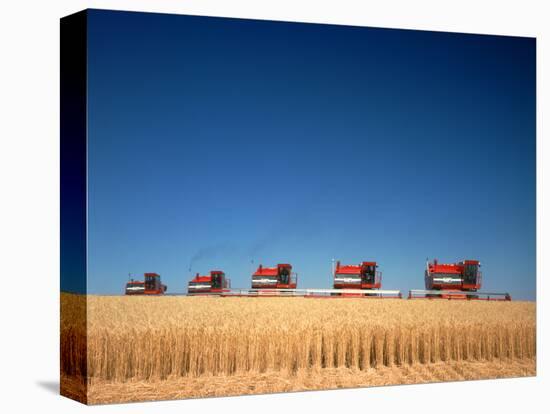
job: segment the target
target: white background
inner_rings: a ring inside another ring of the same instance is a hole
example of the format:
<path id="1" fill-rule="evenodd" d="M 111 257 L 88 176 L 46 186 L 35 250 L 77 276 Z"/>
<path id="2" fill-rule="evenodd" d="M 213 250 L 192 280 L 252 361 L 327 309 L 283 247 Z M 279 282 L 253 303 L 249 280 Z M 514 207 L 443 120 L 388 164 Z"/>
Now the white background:
<path id="1" fill-rule="evenodd" d="M 95 412 L 175 412 L 190 411 L 289 412 L 297 410 L 322 412 L 367 410 L 372 413 L 421 411 L 426 413 L 503 412 L 548 412 L 550 387 L 547 358 L 542 344 L 548 344 L 548 318 L 544 318 L 546 303 L 542 298 L 548 291 L 544 242 L 548 240 L 548 220 L 544 218 L 544 207 L 548 207 L 548 193 L 542 186 L 548 182 L 548 146 L 543 141 L 543 111 L 548 108 L 549 37 L 550 15 L 544 8 L 545 1 L 388 1 L 378 4 L 362 1 L 178 1 L 173 0 L 99 1 L 60 0 L 54 1 L 14 1 L 2 1 L 0 16 L 0 276 L 1 280 L 0 319 L 0 406 L 3 412 L 78 412 L 91 409 Z M 386 387 L 346 390 L 103 406 L 89 408 L 57 395 L 58 380 L 59 196 L 59 18 L 88 7 L 295 21 L 529 36 L 537 36 L 538 128 L 537 162 L 538 166 L 538 277 L 538 378 Z"/>

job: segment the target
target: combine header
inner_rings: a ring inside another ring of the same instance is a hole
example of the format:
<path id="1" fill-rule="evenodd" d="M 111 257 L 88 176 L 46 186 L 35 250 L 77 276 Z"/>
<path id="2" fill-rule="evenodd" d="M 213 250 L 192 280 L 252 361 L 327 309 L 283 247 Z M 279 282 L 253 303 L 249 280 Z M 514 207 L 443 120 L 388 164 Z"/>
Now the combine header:
<path id="1" fill-rule="evenodd" d="M 188 283 L 188 295 L 215 294 L 220 294 L 230 288 L 230 279 L 226 278 L 225 273 L 218 270 L 213 270 L 208 274 L 210 275 L 200 276 L 198 272 L 195 277 Z"/>
<path id="2" fill-rule="evenodd" d="M 511 301 L 511 296 L 507 293 L 499 293 L 477 292 L 481 288 L 482 278 L 482 274 L 479 269 L 481 265 L 479 261 L 475 260 L 466 260 L 452 264 L 441 264 L 435 259 L 432 263 L 426 262 L 425 279 L 425 284 L 426 290 L 411 290 L 409 293 L 409 299 L 423 298 L 434 299 L 493 300 Z"/>
<path id="3" fill-rule="evenodd" d="M 358 265 L 342 265 L 337 261 L 333 274 L 333 286 L 335 290 L 341 290 L 333 295 L 348 296 L 386 297 L 401 298 L 401 291 L 380 291 L 382 279 L 382 273 L 377 270 L 378 266 L 376 262 L 369 262 L 365 261 Z"/>
<path id="4" fill-rule="evenodd" d="M 127 282 L 125 290 L 125 295 L 162 295 L 167 291 L 167 286 L 162 284 L 161 281 L 160 275 L 155 273 L 144 273 L 144 281 L 139 281 L 132 279 Z"/>

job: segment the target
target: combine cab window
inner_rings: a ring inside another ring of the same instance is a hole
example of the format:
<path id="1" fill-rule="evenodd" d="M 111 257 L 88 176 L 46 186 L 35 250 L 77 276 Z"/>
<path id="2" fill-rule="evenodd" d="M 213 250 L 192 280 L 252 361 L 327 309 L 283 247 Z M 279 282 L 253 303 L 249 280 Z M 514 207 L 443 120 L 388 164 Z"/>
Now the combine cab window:
<path id="1" fill-rule="evenodd" d="M 376 269 L 375 271 L 375 266 L 369 265 L 371 266 L 367 266 L 362 276 L 363 278 L 364 283 L 374 283 L 375 281 L 375 275 Z"/>
<path id="2" fill-rule="evenodd" d="M 212 274 L 212 288 L 214 289 L 218 289 L 222 288 L 222 276 L 223 275 L 215 273 L 217 274 Z"/>
<path id="3" fill-rule="evenodd" d="M 157 288 L 157 278 L 153 276 L 146 276 L 145 279 L 145 289 L 148 290 L 156 290 Z"/>
<path id="4" fill-rule="evenodd" d="M 465 282 L 469 284 L 473 284 L 477 283 L 478 269 L 478 265 L 472 264 L 466 264 L 464 270 L 464 276 Z"/>
<path id="5" fill-rule="evenodd" d="M 288 268 L 282 268 L 280 272 L 280 280 L 281 284 L 289 284 L 290 274 L 290 272 Z"/>

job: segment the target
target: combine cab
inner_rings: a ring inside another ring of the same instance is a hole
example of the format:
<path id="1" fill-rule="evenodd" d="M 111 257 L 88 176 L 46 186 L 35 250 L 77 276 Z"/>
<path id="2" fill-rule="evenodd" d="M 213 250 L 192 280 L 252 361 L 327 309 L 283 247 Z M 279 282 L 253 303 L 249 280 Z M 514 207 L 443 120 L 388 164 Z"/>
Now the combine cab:
<path id="1" fill-rule="evenodd" d="M 466 260 L 452 264 L 441 264 L 435 259 L 432 263 L 427 262 L 425 273 L 425 284 L 426 290 L 411 290 L 409 293 L 409 299 L 419 298 L 454 299 L 463 299 L 468 300 L 473 299 L 496 300 L 511 300 L 509 293 L 490 293 L 477 291 L 481 288 L 482 278 L 482 274 L 479 269 L 481 265 L 479 261 L 475 260 Z"/>
<path id="2" fill-rule="evenodd" d="M 252 276 L 252 289 L 296 289 L 297 283 L 296 274 L 292 272 L 292 266 L 289 264 L 279 264 L 275 267 L 270 268 L 260 265 L 256 271 Z"/>
<path id="3" fill-rule="evenodd" d="M 188 295 L 213 294 L 220 294 L 230 288 L 230 280 L 226 278 L 225 273 L 221 271 L 214 270 L 210 271 L 209 275 L 201 276 L 197 273 L 195 277 L 188 283 Z"/>
<path id="4" fill-rule="evenodd" d="M 161 283 L 160 275 L 153 273 L 144 273 L 144 281 L 137 281 L 133 279 L 126 283 L 125 294 L 128 295 L 160 295 L 164 294 L 167 289 L 167 286 Z"/>

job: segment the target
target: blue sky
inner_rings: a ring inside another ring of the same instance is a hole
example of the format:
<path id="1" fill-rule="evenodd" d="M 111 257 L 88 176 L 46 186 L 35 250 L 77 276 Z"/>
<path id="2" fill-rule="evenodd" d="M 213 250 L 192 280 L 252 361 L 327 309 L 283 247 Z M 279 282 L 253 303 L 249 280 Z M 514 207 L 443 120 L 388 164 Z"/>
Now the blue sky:
<path id="1" fill-rule="evenodd" d="M 459 34 L 119 12 L 90 11 L 88 38 L 89 293 L 121 293 L 129 273 L 159 272 L 170 293 L 185 291 L 190 273 L 221 269 L 231 278 L 233 287 L 249 287 L 252 270 L 259 264 L 292 263 L 299 276 L 299 287 L 330 287 L 331 258 L 350 263 L 376 259 L 383 274 L 383 288 L 407 290 L 422 287 L 426 257 L 452 262 L 466 258 L 481 260 L 485 291 L 509 291 L 515 299 L 535 299 L 535 39 Z"/>

